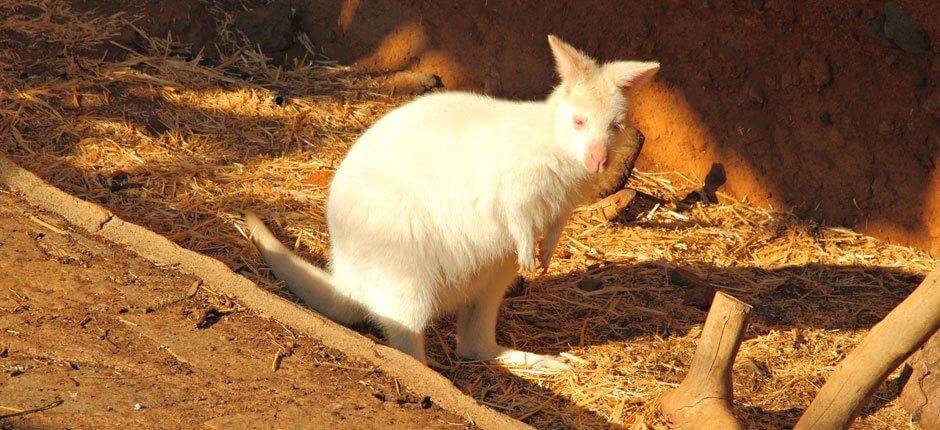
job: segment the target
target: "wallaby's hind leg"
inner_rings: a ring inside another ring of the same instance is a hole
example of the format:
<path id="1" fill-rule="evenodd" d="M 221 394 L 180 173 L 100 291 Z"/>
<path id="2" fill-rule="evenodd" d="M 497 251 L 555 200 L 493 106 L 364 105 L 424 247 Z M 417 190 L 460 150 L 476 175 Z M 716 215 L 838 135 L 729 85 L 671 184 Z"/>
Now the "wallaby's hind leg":
<path id="1" fill-rule="evenodd" d="M 499 346 L 496 341 L 495 331 L 499 306 L 506 289 L 494 286 L 482 292 L 479 297 L 469 303 L 457 313 L 456 329 L 457 343 L 457 354 L 465 358 L 472 359 L 488 360 L 494 358 L 498 353 Z"/>
<path id="2" fill-rule="evenodd" d="M 370 306 L 372 312 L 371 319 L 381 327 L 388 341 L 389 345 L 413 357 L 423 364 L 427 364 L 425 352 L 425 330 L 431 318 L 432 309 L 428 309 L 413 297 L 404 298 L 392 295 L 378 298 Z M 401 291 L 389 286 L 383 285 L 379 291 Z"/>
<path id="3" fill-rule="evenodd" d="M 424 329 L 411 328 L 403 326 L 398 322 L 387 319 L 380 319 L 379 326 L 380 324 L 388 340 L 389 345 L 413 357 L 423 364 L 427 365 L 427 359 L 425 353 L 425 342 Z"/>
<path id="4" fill-rule="evenodd" d="M 511 276 L 494 279 L 491 287 L 481 293 L 481 295 L 458 313 L 456 326 L 457 334 L 457 353 L 462 357 L 475 360 L 489 360 L 496 359 L 512 366 L 524 366 L 536 369 L 555 370 L 569 369 L 570 367 L 560 359 L 556 357 L 521 351 L 497 345 L 495 333 L 498 310 L 504 294 L 515 274 L 513 271 Z"/>

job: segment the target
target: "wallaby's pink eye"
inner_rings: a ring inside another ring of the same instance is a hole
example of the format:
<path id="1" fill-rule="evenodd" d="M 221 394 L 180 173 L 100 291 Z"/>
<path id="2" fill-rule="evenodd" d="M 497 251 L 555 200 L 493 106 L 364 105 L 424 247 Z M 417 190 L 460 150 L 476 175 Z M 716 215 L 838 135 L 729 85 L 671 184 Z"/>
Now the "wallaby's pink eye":
<path id="1" fill-rule="evenodd" d="M 584 127 L 586 123 L 586 119 L 582 117 L 578 116 L 577 116 L 573 118 L 573 120 L 574 126 L 578 129 L 580 129 Z"/>

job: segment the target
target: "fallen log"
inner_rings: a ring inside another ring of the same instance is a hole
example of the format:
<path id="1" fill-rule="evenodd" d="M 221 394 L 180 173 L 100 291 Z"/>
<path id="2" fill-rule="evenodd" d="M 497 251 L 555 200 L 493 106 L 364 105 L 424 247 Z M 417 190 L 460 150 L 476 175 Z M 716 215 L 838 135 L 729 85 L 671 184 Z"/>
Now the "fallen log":
<path id="1" fill-rule="evenodd" d="M 713 429 L 730 430 L 743 429 L 742 425 L 733 412 L 733 399 L 731 374 L 733 363 L 744 334 L 752 307 L 727 294 L 719 291 L 715 295 L 693 358 L 688 374 L 678 387 L 663 394 L 658 401 L 660 410 L 677 428 L 702 430 Z"/>
<path id="2" fill-rule="evenodd" d="M 870 396 L 886 377 L 927 340 L 940 326 L 940 266 L 937 266 L 915 290 L 880 322 L 873 327 L 869 333 L 859 344 L 835 369 L 795 426 L 795 430 L 823 429 L 846 429 L 866 404 Z"/>

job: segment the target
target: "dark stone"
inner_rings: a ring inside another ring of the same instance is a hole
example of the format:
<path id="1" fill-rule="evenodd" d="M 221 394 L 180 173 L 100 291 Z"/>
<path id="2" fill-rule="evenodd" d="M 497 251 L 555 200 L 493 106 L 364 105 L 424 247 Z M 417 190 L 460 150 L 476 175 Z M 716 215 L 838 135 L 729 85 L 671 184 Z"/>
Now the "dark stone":
<path id="1" fill-rule="evenodd" d="M 917 351 L 908 360 L 899 382 L 904 384 L 899 397 L 899 404 L 911 414 L 913 419 L 922 429 L 940 429 L 940 371 L 940 332 L 937 332 Z"/>
<path id="2" fill-rule="evenodd" d="M 393 94 L 400 95 L 420 95 L 444 87 L 442 79 L 437 75 L 431 73 L 402 71 L 386 76 L 382 85 Z"/>
<path id="3" fill-rule="evenodd" d="M 916 54 L 920 54 L 926 52 L 930 46 L 927 34 L 923 27 L 905 10 L 900 6 L 893 2 L 887 2 L 884 7 L 885 18 L 884 25 L 884 32 L 885 36 L 901 49 L 909 53 Z"/>
<path id="4" fill-rule="evenodd" d="M 259 45 L 264 53 L 273 53 L 287 50 L 294 42 L 294 36 L 296 28 L 295 16 L 289 3 L 285 1 L 276 1 L 267 5 L 245 11 L 238 14 L 235 20 L 235 26 L 252 42 Z"/>
<path id="5" fill-rule="evenodd" d="M 599 290 L 602 287 L 603 283 L 602 281 L 596 278 L 590 276 L 586 276 L 579 280 L 577 284 L 579 289 L 590 292 Z"/>

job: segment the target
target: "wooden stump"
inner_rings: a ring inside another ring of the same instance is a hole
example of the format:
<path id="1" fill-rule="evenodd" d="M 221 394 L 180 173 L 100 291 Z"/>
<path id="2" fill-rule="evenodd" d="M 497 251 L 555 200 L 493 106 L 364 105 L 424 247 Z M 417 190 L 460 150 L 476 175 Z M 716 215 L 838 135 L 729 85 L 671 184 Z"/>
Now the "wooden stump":
<path id="1" fill-rule="evenodd" d="M 752 307 L 723 292 L 716 292 L 711 306 L 688 373 L 680 386 L 665 393 L 659 400 L 660 411 L 679 429 L 697 429 L 734 430 L 744 428 L 733 412 L 733 399 L 731 373 L 734 360 L 745 331 Z"/>
<path id="2" fill-rule="evenodd" d="M 940 326 L 940 265 L 921 284 L 914 292 L 894 309 L 880 322 L 873 327 L 869 333 L 849 355 L 839 365 L 829 378 L 796 425 L 794 430 L 826 430 L 847 428 L 865 405 L 871 394 L 898 365 L 923 344 Z"/>
<path id="3" fill-rule="evenodd" d="M 633 127 L 626 127 L 625 129 L 617 133 L 615 137 L 617 143 L 611 147 L 615 148 L 609 154 L 608 166 L 595 181 L 596 193 L 596 198 L 604 198 L 622 189 L 627 184 L 644 143 L 645 137 L 640 131 Z"/>

